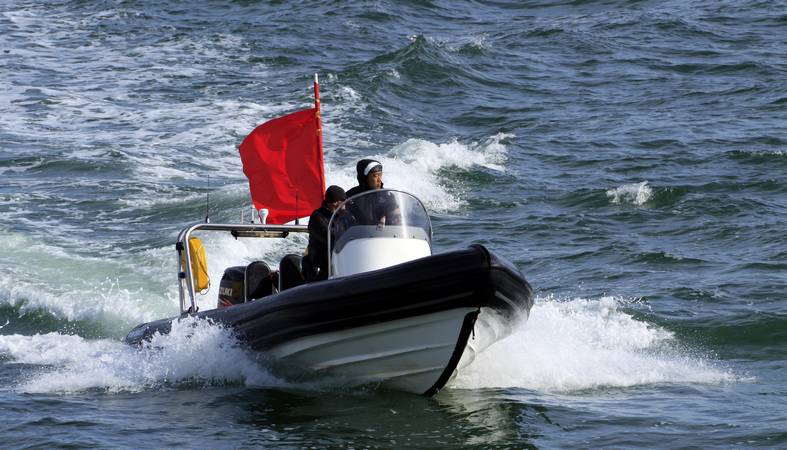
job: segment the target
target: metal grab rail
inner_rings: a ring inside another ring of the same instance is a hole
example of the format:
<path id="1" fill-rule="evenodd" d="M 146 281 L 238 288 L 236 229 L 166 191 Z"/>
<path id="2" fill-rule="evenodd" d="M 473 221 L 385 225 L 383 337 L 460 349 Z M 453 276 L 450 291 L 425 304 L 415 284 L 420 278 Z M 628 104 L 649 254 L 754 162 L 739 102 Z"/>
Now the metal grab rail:
<path id="1" fill-rule="evenodd" d="M 291 233 L 308 233 L 307 225 L 279 225 L 257 224 L 216 224 L 203 222 L 189 225 L 180 232 L 176 243 L 177 254 L 179 299 L 180 314 L 189 314 L 197 312 L 193 282 L 193 271 L 190 250 L 188 243 L 192 233 L 197 230 L 204 231 L 229 231 L 236 239 L 240 237 L 249 238 L 285 238 Z M 190 306 L 186 309 L 186 296 L 183 289 L 188 293 Z M 185 253 L 185 258 L 181 258 L 181 252 Z M 185 261 L 185 267 L 183 267 L 183 261 Z"/>

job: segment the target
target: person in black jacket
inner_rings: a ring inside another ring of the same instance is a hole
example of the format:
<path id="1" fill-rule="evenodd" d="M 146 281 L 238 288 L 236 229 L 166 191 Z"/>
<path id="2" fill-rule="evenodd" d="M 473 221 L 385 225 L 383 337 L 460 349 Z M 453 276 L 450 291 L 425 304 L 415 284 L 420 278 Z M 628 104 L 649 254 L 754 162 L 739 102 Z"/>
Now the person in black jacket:
<path id="1" fill-rule="evenodd" d="M 383 184 L 382 180 L 383 176 L 383 168 L 381 162 L 371 159 L 362 159 L 357 163 L 356 167 L 358 186 L 352 188 L 347 192 L 347 196 L 351 197 L 362 192 L 374 189 L 383 189 Z"/>
<path id="2" fill-rule="evenodd" d="M 345 191 L 339 186 L 333 185 L 327 188 L 321 207 L 313 211 L 310 217 L 308 225 L 309 239 L 307 250 L 302 262 L 304 279 L 308 282 L 313 281 L 324 280 L 328 278 L 328 228 L 331 217 L 336 210 L 347 197 Z"/>
<path id="3" fill-rule="evenodd" d="M 379 195 L 367 195 L 350 202 L 348 208 L 350 212 L 358 223 L 364 225 L 383 225 L 392 222 L 399 213 L 395 200 L 386 192 Z M 383 189 L 383 168 L 381 162 L 371 159 L 361 159 L 356 166 L 358 185 L 347 191 L 348 198 L 369 191 Z"/>

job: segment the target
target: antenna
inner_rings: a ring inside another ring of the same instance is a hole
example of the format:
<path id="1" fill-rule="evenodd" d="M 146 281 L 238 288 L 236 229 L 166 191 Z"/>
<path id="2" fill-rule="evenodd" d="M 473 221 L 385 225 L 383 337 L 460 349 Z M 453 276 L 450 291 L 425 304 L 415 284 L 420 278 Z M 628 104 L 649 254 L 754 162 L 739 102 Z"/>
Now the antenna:
<path id="1" fill-rule="evenodd" d="M 296 216 L 295 221 L 295 225 L 298 225 L 299 223 L 298 203 L 299 199 L 299 192 L 296 188 L 296 205 L 295 210 Z"/>
<path id="2" fill-rule="evenodd" d="M 209 214 L 209 200 L 210 182 L 210 178 L 208 174 L 207 178 L 208 182 L 208 190 L 206 193 L 206 210 L 205 223 L 210 223 Z"/>

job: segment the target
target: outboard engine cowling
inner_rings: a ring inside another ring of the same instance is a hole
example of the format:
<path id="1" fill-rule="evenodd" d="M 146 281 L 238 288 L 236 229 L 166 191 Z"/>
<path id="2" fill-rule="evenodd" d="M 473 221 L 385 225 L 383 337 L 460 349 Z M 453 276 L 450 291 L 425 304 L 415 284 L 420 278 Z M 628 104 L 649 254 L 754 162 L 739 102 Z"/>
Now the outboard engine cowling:
<path id="1" fill-rule="evenodd" d="M 245 302 L 244 294 L 245 284 L 245 266 L 235 266 L 225 269 L 220 283 L 218 299 L 218 307 L 226 307 Z"/>
<path id="2" fill-rule="evenodd" d="M 245 273 L 245 300 L 250 301 L 265 297 L 275 292 L 275 287 L 278 283 L 278 274 L 271 271 L 267 263 L 260 261 L 255 261 L 246 266 Z"/>
<path id="3" fill-rule="evenodd" d="M 246 266 L 237 266 L 226 268 L 220 284 L 217 308 L 222 308 L 258 299 L 275 293 L 278 280 L 278 274 L 271 271 L 268 265 L 262 261 L 255 261 Z"/>

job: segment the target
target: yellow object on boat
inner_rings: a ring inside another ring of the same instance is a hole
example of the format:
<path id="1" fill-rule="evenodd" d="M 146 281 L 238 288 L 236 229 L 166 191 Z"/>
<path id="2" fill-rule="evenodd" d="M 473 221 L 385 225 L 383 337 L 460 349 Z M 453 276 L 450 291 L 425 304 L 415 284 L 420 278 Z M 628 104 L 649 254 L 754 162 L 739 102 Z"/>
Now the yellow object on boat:
<path id="1" fill-rule="evenodd" d="M 191 262 L 192 279 L 194 292 L 205 294 L 210 285 L 208 273 L 207 261 L 204 248 L 200 239 L 192 236 L 189 240 L 189 251 Z M 181 252 L 181 265 L 185 268 L 185 252 Z"/>

